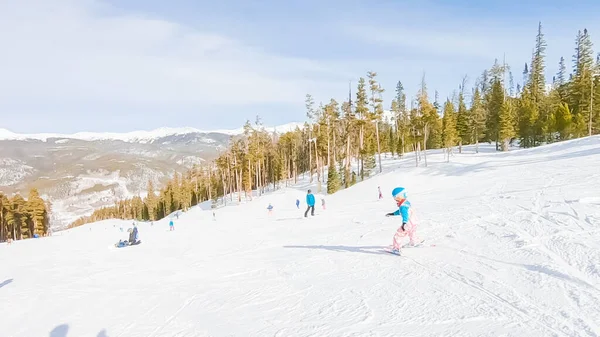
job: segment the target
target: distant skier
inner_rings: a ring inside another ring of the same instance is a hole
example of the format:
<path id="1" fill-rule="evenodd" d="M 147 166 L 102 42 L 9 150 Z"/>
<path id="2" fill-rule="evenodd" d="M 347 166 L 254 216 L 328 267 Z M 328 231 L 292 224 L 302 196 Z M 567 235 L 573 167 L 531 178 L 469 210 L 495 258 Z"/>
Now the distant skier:
<path id="1" fill-rule="evenodd" d="M 321 202 L 323 210 L 324 210 L 326 209 L 325 200 L 324 198 L 321 198 Z"/>
<path id="2" fill-rule="evenodd" d="M 296 199 L 296 205 L 299 210 L 300 200 L 298 199 Z"/>
<path id="3" fill-rule="evenodd" d="M 268 210 L 268 214 L 269 216 L 272 215 L 273 206 L 272 206 L 270 202 L 267 208 Z"/>
<path id="4" fill-rule="evenodd" d="M 387 213 L 386 216 L 402 216 L 402 226 L 398 229 L 393 238 L 392 250 L 391 252 L 395 254 L 400 254 L 400 240 L 404 237 L 408 235 L 410 240 L 408 244 L 410 247 L 415 245 L 414 241 L 416 229 L 416 224 L 412 222 L 410 218 L 412 214 L 411 205 L 407 198 L 406 190 L 402 187 L 397 187 L 392 191 L 392 195 L 394 198 L 398 207 L 396 211 L 391 213 Z"/>
<path id="5" fill-rule="evenodd" d="M 314 216 L 314 212 L 315 198 L 310 189 L 307 191 L 306 202 L 308 206 L 305 212 L 304 216 L 307 217 L 309 209 L 310 211 L 311 209 L 311 216 Z"/>
<path id="6" fill-rule="evenodd" d="M 378 186 L 379 199 L 382 199 L 383 197 L 382 192 L 380 188 L 380 186 Z"/>
<path id="7" fill-rule="evenodd" d="M 171 219 L 169 223 L 170 231 L 174 231 L 175 230 L 174 225 L 174 223 L 172 219 Z"/>

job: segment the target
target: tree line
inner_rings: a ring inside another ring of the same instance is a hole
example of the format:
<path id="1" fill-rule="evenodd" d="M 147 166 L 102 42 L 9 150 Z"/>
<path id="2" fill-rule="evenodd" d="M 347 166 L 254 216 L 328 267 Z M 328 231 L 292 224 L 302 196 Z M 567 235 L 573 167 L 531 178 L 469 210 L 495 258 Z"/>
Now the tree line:
<path id="1" fill-rule="evenodd" d="M 425 76 L 416 95 L 408 101 L 402 82 L 398 81 L 388 111 L 392 118 L 385 118 L 383 95 L 385 91 L 378 80 L 376 71 L 359 78 L 355 91 L 349 90 L 348 97 L 339 101 L 335 99 L 317 105 L 311 95 L 307 94 L 305 100 L 307 120 L 302 127 L 282 134 L 265 132 L 258 116 L 254 123 L 246 122 L 243 134 L 231 138 L 228 148 L 213 161 L 201 166 L 196 166 L 184 174 L 178 174 L 157 192 L 152 183 L 148 183 L 148 196 L 118 201 L 114 206 L 98 209 L 91 216 L 78 219 L 72 226 L 110 218 L 131 219 L 150 221 L 160 219 L 178 210 L 185 210 L 201 202 L 221 198 L 223 202 L 252 198 L 252 190 L 261 195 L 267 188 L 277 188 L 297 180 L 300 175 L 308 173 L 311 183 L 316 179 L 319 193 L 325 185 L 327 193 L 333 193 L 363 180 L 373 172 L 382 172 L 381 154 L 402 158 L 408 152 L 414 152 L 415 165 L 427 164 L 426 149 L 445 149 L 448 161 L 453 151 L 461 152 L 464 145 L 474 144 L 477 152 L 479 142 L 494 143 L 498 151 L 508 151 L 510 145 L 516 141 L 520 147 L 530 147 L 589 135 L 597 134 L 600 126 L 600 102 L 595 102 L 600 96 L 600 56 L 594 59 L 591 39 L 587 29 L 577 32 L 572 71 L 568 74 L 563 56 L 559 61 L 559 70 L 549 84 L 545 76 L 545 56 L 546 44 L 540 22 L 531 61 L 524 65 L 522 82 L 516 86 L 511 68 L 504 62 L 496 61 L 490 68 L 483 71 L 471 88 L 467 90 L 467 78 L 463 78 L 454 94 L 440 103 L 437 90 L 433 99 L 429 98 Z"/>
<path id="2" fill-rule="evenodd" d="M 10 198 L 0 192 L 0 242 L 10 240 L 18 240 L 32 238 L 36 235 L 41 236 L 47 236 L 49 229 L 49 206 L 40 196 L 36 189 L 32 189 L 29 193 L 28 200 L 24 199 L 20 194 L 16 194 Z"/>

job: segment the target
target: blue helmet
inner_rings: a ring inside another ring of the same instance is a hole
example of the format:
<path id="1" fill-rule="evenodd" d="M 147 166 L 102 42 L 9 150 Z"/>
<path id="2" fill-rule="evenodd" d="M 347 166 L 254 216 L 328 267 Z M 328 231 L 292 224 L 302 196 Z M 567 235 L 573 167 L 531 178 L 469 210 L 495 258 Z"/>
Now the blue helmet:
<path id="1" fill-rule="evenodd" d="M 398 196 L 405 198 L 407 197 L 405 188 L 401 187 L 397 187 L 392 190 L 392 195 L 395 199 Z"/>

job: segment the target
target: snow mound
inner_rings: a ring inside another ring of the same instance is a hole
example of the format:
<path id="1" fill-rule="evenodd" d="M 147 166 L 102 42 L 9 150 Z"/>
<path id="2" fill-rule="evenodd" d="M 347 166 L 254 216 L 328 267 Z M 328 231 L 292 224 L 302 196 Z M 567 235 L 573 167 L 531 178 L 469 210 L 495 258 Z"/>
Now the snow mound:
<path id="1" fill-rule="evenodd" d="M 385 336 L 596 336 L 600 335 L 600 136 L 508 153 L 491 153 L 485 145 L 477 155 L 469 145 L 446 164 L 442 151 L 428 151 L 428 166 L 416 166 L 412 153 L 401 159 L 383 158 L 384 172 L 333 195 L 317 194 L 316 216 L 304 218 L 306 188 L 316 189 L 306 176 L 298 184 L 257 197 L 253 201 L 219 208 L 215 213 L 204 205 L 159 221 L 138 224 L 142 245 L 115 249 L 115 242 L 126 238 L 133 221 L 108 220 L 57 233 L 52 237 L 0 244 L 0 290 L 2 301 L 3 334 L 14 337 L 39 336 L 68 329 L 68 336 Z M 425 240 L 422 248 L 404 248 L 402 257 L 383 252 L 401 223 L 397 218 L 383 215 L 396 209 L 390 190 L 397 186 L 407 187 L 418 227 L 417 236 Z M 23 326 L 34 307 L 36 319 Z M 174 220 L 175 230 L 169 232 L 168 221 Z M 270 202 L 275 207 L 271 215 L 266 208 Z M 377 199 L 379 185 L 385 198 Z"/>

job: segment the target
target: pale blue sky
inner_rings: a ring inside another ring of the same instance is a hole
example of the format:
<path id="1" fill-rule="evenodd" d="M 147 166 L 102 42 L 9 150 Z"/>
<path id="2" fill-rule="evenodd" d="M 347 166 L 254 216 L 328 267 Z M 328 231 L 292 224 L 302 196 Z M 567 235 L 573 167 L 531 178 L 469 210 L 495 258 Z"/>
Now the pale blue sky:
<path id="1" fill-rule="evenodd" d="M 347 98 L 348 80 L 354 82 L 369 71 L 376 71 L 385 89 L 385 105 L 388 109 L 398 79 L 403 82 L 409 97 L 414 97 L 424 71 L 431 97 L 437 88 L 442 101 L 456 89 L 464 75 L 468 76 L 468 87 L 472 86 L 477 76 L 505 53 L 517 83 L 521 81 L 524 63 L 529 61 L 534 44 L 538 21 L 542 21 L 547 42 L 547 62 L 548 82 L 556 71 L 560 56 L 564 56 L 570 65 L 577 30 L 587 27 L 597 47 L 600 28 L 595 15 L 600 9 L 598 1 L 559 2 L 554 0 L 530 1 L 505 0 L 500 2 L 474 1 L 290 0 L 286 1 L 120 0 L 20 0 L 0 2 L 0 128 L 27 133 L 41 132 L 120 131 L 188 126 L 203 129 L 236 128 L 259 113 L 266 125 L 273 125 L 305 120 L 304 95 L 310 93 L 319 101 L 327 102 L 332 96 L 340 101 Z"/>

